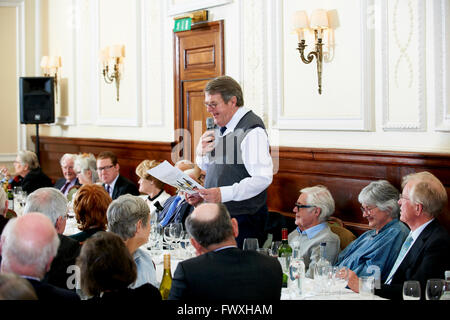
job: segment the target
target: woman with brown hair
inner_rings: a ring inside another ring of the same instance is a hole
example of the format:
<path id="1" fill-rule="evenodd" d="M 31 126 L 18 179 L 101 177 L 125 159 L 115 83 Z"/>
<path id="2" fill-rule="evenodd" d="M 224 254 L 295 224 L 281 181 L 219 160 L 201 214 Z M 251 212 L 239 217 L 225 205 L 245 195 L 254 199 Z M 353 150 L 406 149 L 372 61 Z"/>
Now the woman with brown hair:
<path id="1" fill-rule="evenodd" d="M 164 183 L 152 176 L 147 173 L 147 170 L 151 169 L 162 163 L 154 160 L 143 160 L 136 168 L 136 173 L 140 178 L 138 182 L 139 184 L 139 192 L 145 194 L 144 198 L 150 209 L 151 215 L 155 215 L 154 214 L 158 208 L 163 207 L 164 203 L 170 196 L 164 189 Z M 158 207 L 157 201 L 160 205 Z"/>
<path id="2" fill-rule="evenodd" d="M 80 269 L 81 290 L 85 296 L 91 297 L 92 301 L 104 300 L 119 301 L 144 301 L 148 303 L 152 301 L 161 301 L 160 291 L 149 283 L 146 283 L 134 289 L 128 288 L 135 282 L 137 275 L 137 270 L 136 265 L 130 253 L 121 237 L 111 232 L 99 232 L 85 242 L 77 259 L 77 265 Z"/>
<path id="3" fill-rule="evenodd" d="M 106 212 L 109 205 L 112 201 L 112 199 L 102 186 L 95 184 L 85 184 L 77 192 L 73 201 L 73 208 L 78 225 L 78 228 L 83 231 L 72 235 L 70 237 L 80 242 L 84 242 L 88 238 L 97 232 L 106 230 L 107 220 Z"/>

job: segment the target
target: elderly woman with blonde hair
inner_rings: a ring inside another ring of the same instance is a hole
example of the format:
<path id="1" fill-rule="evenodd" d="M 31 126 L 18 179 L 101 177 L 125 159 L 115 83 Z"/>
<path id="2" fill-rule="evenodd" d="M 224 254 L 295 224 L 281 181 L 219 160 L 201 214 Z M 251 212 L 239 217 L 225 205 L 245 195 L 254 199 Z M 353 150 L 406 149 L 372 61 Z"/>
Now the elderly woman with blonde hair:
<path id="1" fill-rule="evenodd" d="M 138 182 L 139 186 L 139 192 L 143 194 L 142 199 L 143 197 L 149 207 L 152 216 L 159 208 L 162 208 L 165 202 L 170 196 L 164 189 L 164 183 L 147 173 L 148 170 L 153 168 L 162 163 L 154 160 L 143 160 L 136 168 L 136 173 L 140 178 Z"/>

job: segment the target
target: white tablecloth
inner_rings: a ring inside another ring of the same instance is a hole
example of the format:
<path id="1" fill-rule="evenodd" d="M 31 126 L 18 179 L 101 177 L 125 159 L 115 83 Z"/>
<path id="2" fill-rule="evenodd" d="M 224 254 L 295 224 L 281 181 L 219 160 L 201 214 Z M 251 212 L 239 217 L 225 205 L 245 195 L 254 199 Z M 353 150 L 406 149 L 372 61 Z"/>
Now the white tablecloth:
<path id="1" fill-rule="evenodd" d="M 340 292 L 338 291 L 323 293 L 317 291 L 314 280 L 315 279 L 305 278 L 303 286 L 303 294 L 301 295 L 294 289 L 282 288 L 281 300 L 387 300 L 375 295 L 363 295 L 356 293 L 349 289 L 343 288 Z"/>
<path id="2" fill-rule="evenodd" d="M 385 299 L 375 295 L 370 296 L 366 296 L 356 293 L 349 289 L 342 289 L 339 294 L 338 292 L 330 293 L 318 293 L 315 289 L 315 284 L 313 279 L 306 278 L 304 284 L 304 294 L 300 295 L 293 290 L 289 290 L 285 288 L 282 289 L 281 300 L 385 300 Z M 149 250 L 145 251 L 151 255 L 156 266 L 156 277 L 159 286 L 163 275 L 163 256 L 166 252 L 171 254 L 171 271 L 173 276 L 178 264 L 183 259 L 179 259 L 174 253 L 173 250 L 163 250 L 159 255 L 152 255 Z"/>

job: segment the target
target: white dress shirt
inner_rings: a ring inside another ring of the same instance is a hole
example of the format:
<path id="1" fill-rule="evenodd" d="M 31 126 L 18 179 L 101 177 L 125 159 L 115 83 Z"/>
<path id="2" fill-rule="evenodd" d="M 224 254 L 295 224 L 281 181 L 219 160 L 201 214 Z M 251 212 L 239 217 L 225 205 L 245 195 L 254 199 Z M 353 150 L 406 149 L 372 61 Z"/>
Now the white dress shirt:
<path id="1" fill-rule="evenodd" d="M 273 166 L 272 159 L 270 154 L 268 136 L 263 128 L 258 127 L 251 130 L 242 141 L 241 146 L 241 151 L 243 163 L 250 176 L 230 186 L 224 186 L 220 187 L 222 202 L 235 201 L 242 201 L 253 197 L 257 195 L 267 188 L 271 184 L 273 177 Z M 226 131 L 222 134 L 225 136 L 233 131 L 240 120 L 250 110 L 244 107 L 240 107 L 233 116 L 231 120 L 226 125 Z M 196 164 L 203 170 L 208 171 L 208 156 L 196 156 Z"/>

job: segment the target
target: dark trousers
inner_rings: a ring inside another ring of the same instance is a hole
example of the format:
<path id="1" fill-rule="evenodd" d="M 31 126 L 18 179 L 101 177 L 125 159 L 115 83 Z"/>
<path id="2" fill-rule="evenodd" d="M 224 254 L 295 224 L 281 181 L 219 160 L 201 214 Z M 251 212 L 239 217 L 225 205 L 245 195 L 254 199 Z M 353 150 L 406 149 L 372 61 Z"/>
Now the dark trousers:
<path id="1" fill-rule="evenodd" d="M 257 238 L 259 243 L 259 247 L 261 247 L 266 239 L 265 228 L 265 224 L 268 212 L 267 206 L 265 204 L 259 211 L 254 214 L 246 214 L 234 216 L 231 217 L 237 219 L 239 232 L 237 239 L 236 237 L 237 246 L 242 249 L 243 245 L 244 238 Z"/>

